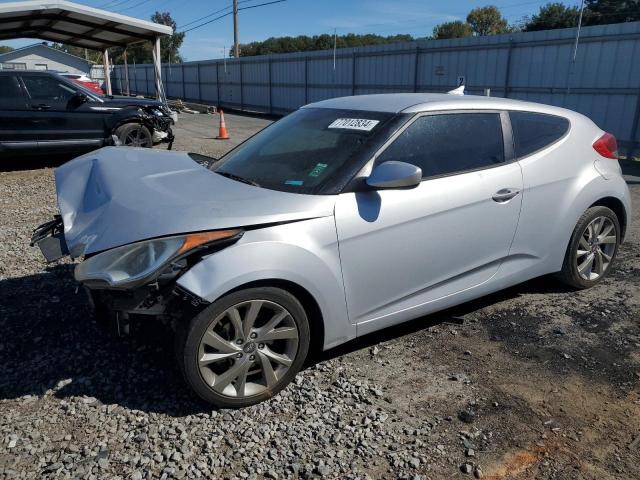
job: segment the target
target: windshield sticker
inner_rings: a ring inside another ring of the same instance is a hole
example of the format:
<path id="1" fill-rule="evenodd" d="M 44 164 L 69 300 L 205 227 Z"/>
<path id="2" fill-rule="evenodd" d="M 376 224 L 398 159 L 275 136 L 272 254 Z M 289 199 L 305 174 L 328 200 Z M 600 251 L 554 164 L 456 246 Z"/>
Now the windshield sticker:
<path id="1" fill-rule="evenodd" d="M 328 164 L 320 163 L 318 163 L 308 175 L 311 177 L 319 177 L 328 166 Z"/>
<path id="2" fill-rule="evenodd" d="M 302 186 L 304 183 L 304 181 L 300 180 L 286 180 L 285 183 L 285 185 Z"/>
<path id="3" fill-rule="evenodd" d="M 364 119 L 350 118 L 338 118 L 329 125 L 328 128 L 341 129 L 348 129 L 364 131 L 370 131 L 380 122 L 377 120 Z"/>

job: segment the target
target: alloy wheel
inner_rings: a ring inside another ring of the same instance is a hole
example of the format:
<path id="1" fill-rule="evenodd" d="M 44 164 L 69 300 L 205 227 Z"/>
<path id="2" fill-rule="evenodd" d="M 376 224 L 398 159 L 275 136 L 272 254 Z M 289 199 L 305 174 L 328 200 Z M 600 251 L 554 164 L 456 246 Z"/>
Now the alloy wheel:
<path id="1" fill-rule="evenodd" d="M 219 394 L 235 398 L 242 398 L 260 394 L 267 390 L 272 390 L 293 364 L 298 350 L 299 336 L 298 328 L 292 316 L 282 305 L 266 300 L 250 300 L 232 306 L 216 317 L 207 328 L 199 343 L 197 362 L 200 374 L 209 387 Z"/>
<path id="2" fill-rule="evenodd" d="M 123 142 L 124 146 L 139 147 L 146 147 L 149 145 L 150 141 L 141 128 L 135 128 L 128 133 L 125 138 Z"/>
<path id="3" fill-rule="evenodd" d="M 576 252 L 576 260 L 577 270 L 580 277 L 586 280 L 593 281 L 599 278 L 606 272 L 609 267 L 617 245 L 617 235 L 616 228 L 612 220 L 604 216 L 599 216 L 590 222 L 581 235 Z"/>

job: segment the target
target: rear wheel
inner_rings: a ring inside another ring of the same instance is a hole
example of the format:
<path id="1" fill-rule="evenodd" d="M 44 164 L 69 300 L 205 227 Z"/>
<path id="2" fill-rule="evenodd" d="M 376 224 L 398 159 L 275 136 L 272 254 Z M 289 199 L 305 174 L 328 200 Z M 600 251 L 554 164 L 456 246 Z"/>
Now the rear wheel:
<path id="1" fill-rule="evenodd" d="M 263 287 L 243 290 L 229 294 L 215 302 L 185 325 L 177 338 L 177 357 L 185 380 L 198 395 L 206 401 L 220 408 L 236 408 L 248 406 L 265 400 L 276 394 L 293 379 L 302 366 L 309 348 L 309 324 L 303 307 L 293 295 L 281 289 Z"/>
<path id="2" fill-rule="evenodd" d="M 143 125 L 136 123 L 128 123 L 117 128 L 115 133 L 124 146 L 151 148 L 153 145 L 153 140 L 150 131 Z"/>
<path id="3" fill-rule="evenodd" d="M 617 254 L 620 241 L 620 228 L 619 221 L 615 213 L 607 207 L 597 206 L 588 209 L 580 218 L 573 232 L 565 257 L 562 269 L 559 275 L 560 279 L 569 285 L 576 288 L 588 288 L 600 282 L 609 272 Z"/>

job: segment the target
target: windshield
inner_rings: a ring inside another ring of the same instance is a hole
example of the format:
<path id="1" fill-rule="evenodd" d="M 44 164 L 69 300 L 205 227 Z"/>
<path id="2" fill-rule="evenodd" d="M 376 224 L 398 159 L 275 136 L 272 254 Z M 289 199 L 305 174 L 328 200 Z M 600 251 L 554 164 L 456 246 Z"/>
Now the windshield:
<path id="1" fill-rule="evenodd" d="M 213 171 L 238 181 L 276 190 L 307 194 L 316 192 L 329 180 L 344 173 L 343 169 L 345 165 L 364 151 L 364 146 L 371 141 L 393 115 L 388 113 L 318 108 L 304 108 L 294 112 L 263 130 L 230 152 L 211 167 Z"/>

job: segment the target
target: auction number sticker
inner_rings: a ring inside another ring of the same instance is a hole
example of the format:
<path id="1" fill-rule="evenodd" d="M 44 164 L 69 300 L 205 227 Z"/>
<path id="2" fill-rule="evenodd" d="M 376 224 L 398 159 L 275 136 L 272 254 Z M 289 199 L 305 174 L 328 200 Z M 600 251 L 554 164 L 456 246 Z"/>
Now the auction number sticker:
<path id="1" fill-rule="evenodd" d="M 352 118 L 338 118 L 329 125 L 328 128 L 341 129 L 348 129 L 364 131 L 370 131 L 380 122 L 377 120 L 364 119 Z"/>

